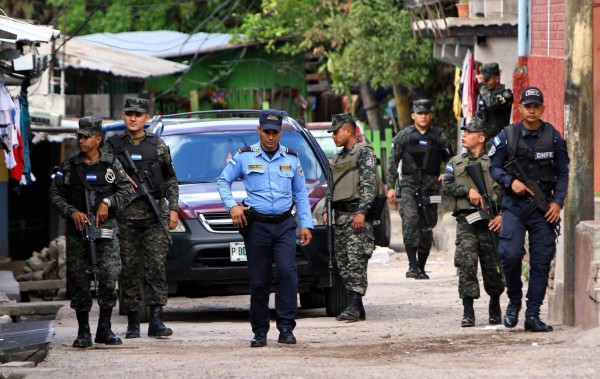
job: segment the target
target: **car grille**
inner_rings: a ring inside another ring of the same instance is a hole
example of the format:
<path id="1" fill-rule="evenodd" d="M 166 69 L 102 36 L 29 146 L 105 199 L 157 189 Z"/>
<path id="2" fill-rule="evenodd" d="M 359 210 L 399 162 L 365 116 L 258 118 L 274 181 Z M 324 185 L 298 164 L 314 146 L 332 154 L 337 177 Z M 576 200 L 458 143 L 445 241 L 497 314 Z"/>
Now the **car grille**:
<path id="1" fill-rule="evenodd" d="M 243 267 L 247 266 L 247 262 L 231 262 L 228 249 L 218 248 L 212 249 L 203 249 L 198 251 L 192 266 L 194 268 L 221 267 Z M 296 261 L 304 260 L 304 257 L 300 249 L 296 249 Z"/>
<path id="2" fill-rule="evenodd" d="M 238 228 L 233 226 L 233 223 L 230 214 L 225 212 L 219 212 L 217 213 L 208 213 L 204 214 L 202 213 L 198 216 L 199 220 L 204 227 L 210 232 L 217 233 L 238 233 Z"/>

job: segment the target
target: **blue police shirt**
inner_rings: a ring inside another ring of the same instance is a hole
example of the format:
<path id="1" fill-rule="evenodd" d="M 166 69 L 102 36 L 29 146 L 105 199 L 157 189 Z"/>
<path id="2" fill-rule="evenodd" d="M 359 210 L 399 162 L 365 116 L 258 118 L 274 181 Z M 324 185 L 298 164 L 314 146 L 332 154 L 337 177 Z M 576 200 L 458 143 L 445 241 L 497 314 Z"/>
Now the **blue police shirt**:
<path id="1" fill-rule="evenodd" d="M 557 181 L 553 192 L 553 196 L 550 202 L 557 203 L 562 209 L 567 192 L 569 169 L 569 159 L 565 141 L 551 124 L 542 121 L 542 126 L 535 131 L 529 130 L 521 123 L 515 124 L 521 131 L 521 138 L 531 149 L 542 135 L 543 128 L 548 127 L 552 127 L 555 141 L 554 146 L 554 158 L 556 166 Z M 493 145 L 488 156 L 490 156 L 490 174 L 494 180 L 507 189 L 511 187 L 514 176 L 508 173 L 504 167 L 509 157 L 506 140 L 506 130 L 504 130 L 494 138 Z M 508 201 L 511 194 L 505 192 L 504 200 Z"/>
<path id="2" fill-rule="evenodd" d="M 248 197 L 244 200 L 245 204 L 260 213 L 270 215 L 279 215 L 289 210 L 294 202 L 302 228 L 313 228 L 313 224 L 306 186 L 303 172 L 299 158 L 294 154 L 286 153 L 287 149 L 280 144 L 278 149 L 270 160 L 260 147 L 260 142 L 251 146 L 251 151 L 238 153 L 229 161 L 217 182 L 219 192 L 223 202 L 228 211 L 237 204 L 232 196 L 231 185 L 235 180 L 242 178 Z"/>

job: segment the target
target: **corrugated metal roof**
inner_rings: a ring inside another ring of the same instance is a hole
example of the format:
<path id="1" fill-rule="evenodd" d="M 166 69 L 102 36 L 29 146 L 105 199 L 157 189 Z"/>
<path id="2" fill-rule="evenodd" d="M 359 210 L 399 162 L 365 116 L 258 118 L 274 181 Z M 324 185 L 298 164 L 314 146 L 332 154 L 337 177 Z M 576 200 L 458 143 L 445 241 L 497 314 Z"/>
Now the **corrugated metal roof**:
<path id="1" fill-rule="evenodd" d="M 517 23 L 517 16 L 513 15 L 508 15 L 503 17 L 483 17 L 467 18 L 449 17 L 445 19 L 425 20 L 421 20 L 412 23 L 412 27 L 413 31 L 430 32 L 439 31 L 444 32 L 449 29 L 452 35 L 469 34 L 471 30 L 477 29 L 478 34 L 497 35 L 499 28 L 508 28 L 512 30 L 516 33 Z M 464 33 L 457 33 L 462 29 Z M 429 35 L 430 38 L 433 34 Z"/>
<path id="2" fill-rule="evenodd" d="M 38 26 L 4 16 L 0 16 L 0 40 L 14 43 L 15 41 L 47 42 L 60 35 L 60 31 L 44 26 Z"/>
<path id="3" fill-rule="evenodd" d="M 116 48 L 103 45 L 83 40 L 77 38 L 73 38 L 65 44 L 65 55 L 63 55 L 62 48 L 56 55 L 62 67 L 66 67 L 111 73 L 116 76 L 125 77 L 146 78 L 167 75 L 181 72 L 187 69 L 187 65 L 174 62 L 150 56 L 146 56 Z"/>
<path id="4" fill-rule="evenodd" d="M 210 51 L 225 50 L 239 45 L 230 44 L 232 37 L 230 34 L 211 33 L 196 33 L 191 35 L 175 31 L 139 31 L 137 32 L 109 33 L 99 33 L 76 37 L 76 39 L 89 41 L 103 45 L 118 48 L 138 54 L 157 57 L 166 58 L 192 55 L 198 53 L 205 53 Z"/>

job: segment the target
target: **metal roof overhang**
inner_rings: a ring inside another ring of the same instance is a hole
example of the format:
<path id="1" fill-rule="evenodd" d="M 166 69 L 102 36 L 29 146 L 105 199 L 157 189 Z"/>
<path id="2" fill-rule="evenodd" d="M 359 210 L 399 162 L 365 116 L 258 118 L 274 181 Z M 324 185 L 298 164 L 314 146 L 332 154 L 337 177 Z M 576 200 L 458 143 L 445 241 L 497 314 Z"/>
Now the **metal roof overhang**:
<path id="1" fill-rule="evenodd" d="M 13 43 L 17 41 L 43 42 L 47 42 L 54 38 L 58 37 L 60 35 L 60 31 L 49 27 L 42 26 L 38 26 L 4 16 L 0 16 L 0 41 L 5 41 Z"/>
<path id="2" fill-rule="evenodd" d="M 62 48 L 56 55 L 61 67 L 103 72 L 109 73 L 115 76 L 144 79 L 178 73 L 188 69 L 188 65 L 170 61 L 159 58 L 136 54 L 123 50 L 114 48 L 99 44 L 78 39 L 71 39 L 64 45 L 65 51 L 63 54 Z"/>
<path id="3" fill-rule="evenodd" d="M 412 30 L 418 37 L 429 38 L 439 37 L 440 33 L 453 37 L 468 36 L 518 36 L 517 21 L 517 16 L 507 16 L 495 18 L 488 17 L 482 18 L 463 18 L 449 17 L 444 20 L 440 19 L 430 20 L 421 20 L 412 23 Z"/>

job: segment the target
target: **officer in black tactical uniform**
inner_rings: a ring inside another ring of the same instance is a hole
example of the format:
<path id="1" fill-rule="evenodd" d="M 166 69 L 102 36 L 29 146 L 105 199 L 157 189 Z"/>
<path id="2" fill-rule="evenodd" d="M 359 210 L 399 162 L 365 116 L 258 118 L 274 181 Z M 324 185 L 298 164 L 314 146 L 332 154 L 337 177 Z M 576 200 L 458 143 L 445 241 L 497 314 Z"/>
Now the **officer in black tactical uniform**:
<path id="1" fill-rule="evenodd" d="M 117 298 L 116 283 L 121 267 L 117 238 L 117 225 L 114 215 L 116 209 L 121 209 L 129 203 L 133 194 L 127 177 L 120 162 L 111 154 L 101 152 L 98 148 L 102 140 L 102 119 L 98 117 L 83 117 L 79 122 L 77 137 L 80 153 L 64 161 L 56 172 L 49 191 L 50 202 L 66 220 L 67 256 L 67 278 L 71 294 L 71 308 L 75 309 L 79 327 L 77 337 L 72 347 L 86 348 L 92 345 L 89 323 L 89 313 L 93 304 L 90 289 L 91 273 L 90 268 L 94 268 L 89 245 L 82 233 L 86 228 L 101 228 L 104 237 L 96 239 L 97 252 L 96 263 L 98 282 L 98 301 L 100 312 L 95 342 L 110 345 L 118 345 L 123 342 L 111 330 L 111 314 Z M 87 215 L 85 190 L 91 195 L 94 206 Z M 90 221 L 95 217 L 95 223 Z"/>
<path id="2" fill-rule="evenodd" d="M 523 118 L 522 122 L 508 126 L 493 140 L 493 146 L 488 154 L 491 158 L 490 174 L 505 190 L 505 195 L 502 201 L 503 215 L 499 246 L 499 255 L 504 273 L 509 300 L 504 319 L 504 326 L 511 328 L 517 325 L 523 293 L 521 276 L 522 260 L 525 253 L 524 244 L 525 232 L 529 233 L 530 272 L 525 315 L 525 330 L 533 332 L 547 332 L 554 329 L 541 321 L 539 315 L 546 291 L 551 262 L 555 255 L 556 247 L 555 241 L 560 220 L 560 212 L 566 198 L 569 175 L 569 159 L 565 142 L 558 132 L 551 124 L 540 119 L 544 111 L 542 91 L 536 87 L 526 87 L 521 94 L 519 110 Z"/>
<path id="3" fill-rule="evenodd" d="M 388 162 L 387 183 L 396 183 L 398 179 L 398 168 L 402 160 L 402 178 L 399 184 L 401 191 L 399 209 L 402 220 L 402 229 L 404 242 L 409 262 L 409 268 L 406 274 L 406 278 L 429 279 L 425 267 L 433 241 L 432 228 L 437 224 L 437 203 L 425 204 L 424 200 L 428 201 L 429 197 L 433 195 L 439 195 L 440 183 L 443 178 L 441 171 L 442 161 L 447 162 L 454 154 L 448 136 L 441 128 L 431 126 L 432 117 L 431 102 L 425 98 L 414 102 L 412 117 L 416 124 L 402 130 L 394 137 Z M 395 204 L 396 192 L 394 188 L 390 188 L 387 193 L 388 203 Z M 417 199 L 416 190 L 420 190 L 426 199 Z M 417 183 L 417 175 L 421 176 L 421 183 Z M 424 206 L 419 207 L 419 203 Z"/>
<path id="4" fill-rule="evenodd" d="M 476 76 L 479 93 L 476 115 L 485 122 L 485 132 L 488 137 L 487 151 L 491 146 L 491 140 L 506 126 L 510 123 L 510 119 L 513 100 L 513 95 L 511 90 L 506 88 L 504 84 L 500 83 L 500 71 L 498 63 L 486 63 L 481 66 L 480 74 Z"/>

